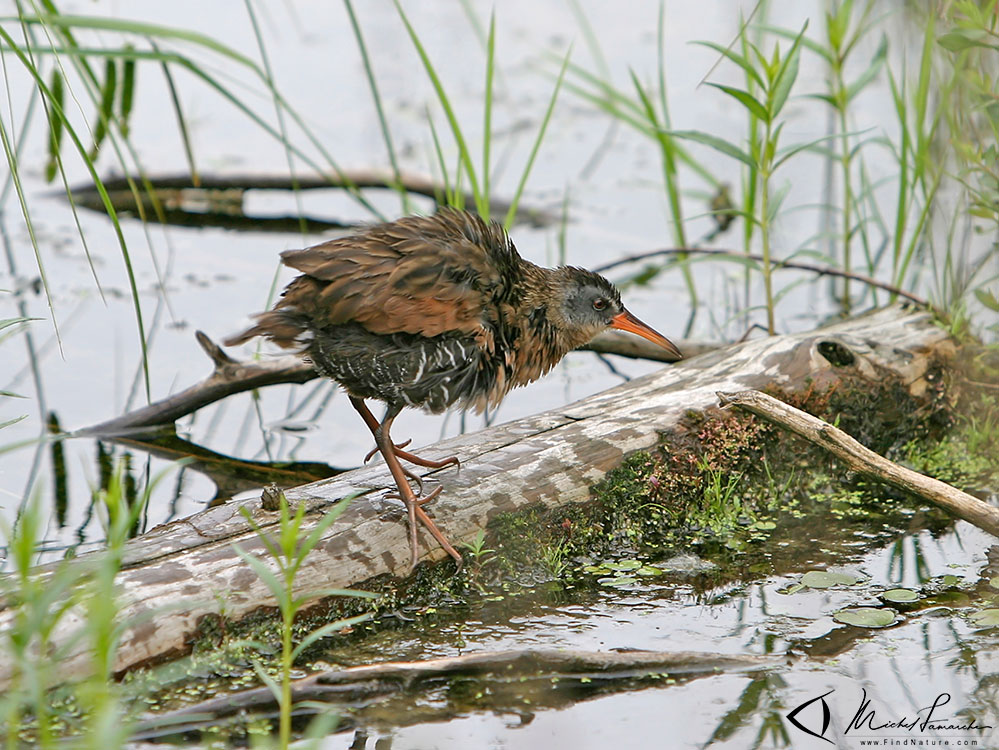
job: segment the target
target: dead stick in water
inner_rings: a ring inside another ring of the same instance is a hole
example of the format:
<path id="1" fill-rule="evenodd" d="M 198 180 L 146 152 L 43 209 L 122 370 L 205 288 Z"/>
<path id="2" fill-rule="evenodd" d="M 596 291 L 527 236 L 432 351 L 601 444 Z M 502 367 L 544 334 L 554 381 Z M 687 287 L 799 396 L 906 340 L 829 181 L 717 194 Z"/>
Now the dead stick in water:
<path id="1" fill-rule="evenodd" d="M 999 509 L 943 482 L 897 465 L 865 447 L 848 434 L 818 418 L 758 391 L 748 390 L 735 393 L 716 393 L 723 406 L 737 406 L 793 432 L 828 451 L 846 463 L 849 469 L 920 497 L 940 507 L 995 536 L 999 536 Z"/>
<path id="2" fill-rule="evenodd" d="M 409 662 L 386 662 L 327 671 L 292 681 L 293 702 L 308 700 L 340 703 L 361 702 L 373 696 L 382 696 L 416 686 L 423 681 L 463 676 L 494 677 L 503 680 L 521 680 L 535 677 L 584 678 L 588 680 L 628 680 L 659 674 L 692 676 L 725 672 L 771 669 L 785 662 L 783 655 L 731 654 L 681 651 L 665 652 L 636 650 L 591 652 L 548 648 L 527 648 L 501 651 L 488 651 Z M 150 715 L 138 725 L 134 738 L 151 737 L 177 730 L 178 725 L 190 729 L 244 711 L 264 711 L 275 707 L 276 699 L 270 687 L 258 687 L 218 697 L 166 713 Z"/>

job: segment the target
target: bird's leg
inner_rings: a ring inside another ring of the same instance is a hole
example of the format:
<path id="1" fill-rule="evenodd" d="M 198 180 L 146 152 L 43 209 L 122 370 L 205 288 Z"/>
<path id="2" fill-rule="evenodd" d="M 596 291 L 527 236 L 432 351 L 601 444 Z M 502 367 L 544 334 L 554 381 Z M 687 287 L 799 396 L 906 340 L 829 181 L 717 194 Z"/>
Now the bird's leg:
<path id="1" fill-rule="evenodd" d="M 458 458 L 453 456 L 437 461 L 425 459 L 402 449 L 411 442 L 411 438 L 399 444 L 393 444 L 392 449 L 396 456 L 413 464 L 432 469 L 439 469 L 450 465 L 461 466 Z M 379 423 L 362 399 L 351 396 L 350 401 L 374 435 Z M 365 456 L 365 463 L 381 448 L 377 447 Z M 418 481 L 415 475 L 407 471 L 407 475 Z"/>
<path id="2" fill-rule="evenodd" d="M 381 424 L 372 418 L 374 425 L 372 429 L 377 445 L 396 483 L 400 497 L 407 509 L 410 545 L 411 549 L 411 569 L 416 567 L 419 554 L 417 531 L 417 521 L 423 524 L 438 542 L 456 561 L 459 567 L 462 563 L 462 557 L 448 541 L 423 509 L 422 505 L 436 497 L 442 488 L 436 488 L 427 498 L 418 499 L 407 481 L 407 476 L 413 475 L 403 468 L 396 453 L 397 449 L 391 440 L 390 429 L 392 422 L 399 412 L 399 408 L 391 407 Z M 351 402 L 367 423 L 371 426 L 364 414 L 371 415 L 363 400 L 351 397 Z"/>

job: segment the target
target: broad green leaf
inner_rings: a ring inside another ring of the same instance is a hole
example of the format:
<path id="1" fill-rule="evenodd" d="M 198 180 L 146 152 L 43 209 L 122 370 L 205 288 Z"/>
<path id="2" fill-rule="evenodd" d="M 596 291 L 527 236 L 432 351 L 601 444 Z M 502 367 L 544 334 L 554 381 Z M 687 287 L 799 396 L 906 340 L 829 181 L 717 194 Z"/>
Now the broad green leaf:
<path id="1" fill-rule="evenodd" d="M 664 575 L 664 571 L 658 567 L 644 565 L 636 570 L 635 569 L 635 574 L 641 576 L 657 576 Z"/>
<path id="2" fill-rule="evenodd" d="M 765 106 L 750 94 L 743 90 L 733 87 L 709 82 L 708 85 L 718 89 L 737 100 L 758 119 L 768 123 L 770 118 Z"/>
<path id="3" fill-rule="evenodd" d="M 252 556 L 236 545 L 232 546 L 237 555 L 244 560 L 267 587 L 276 600 L 280 602 L 286 595 L 284 584 L 280 581 L 275 573 L 264 563 L 260 560 Z"/>
<path id="4" fill-rule="evenodd" d="M 637 583 L 638 579 L 633 576 L 617 576 L 608 578 L 598 579 L 598 583 L 605 586 L 612 587 L 617 587 L 631 585 Z"/>
<path id="5" fill-rule="evenodd" d="M 800 58 L 800 45 L 808 25 L 806 20 L 801 31 L 794 41 L 785 59 L 780 67 L 775 80 L 772 94 L 770 110 L 771 118 L 776 119 L 787 99 L 798 74 Z"/>
<path id="6" fill-rule="evenodd" d="M 46 106 L 49 122 L 49 156 L 45 169 L 45 182 L 52 182 L 57 174 L 58 166 L 58 160 L 60 155 L 64 125 L 63 119 L 55 111 L 64 109 L 64 82 L 60 67 L 54 67 L 51 74 L 50 87 L 52 97 L 57 107 Z"/>
<path id="7" fill-rule="evenodd" d="M 882 35 L 881 41 L 867 69 L 851 84 L 847 86 L 846 95 L 846 101 L 849 102 L 863 90 L 876 76 L 885 62 L 888 48 L 888 41 L 886 35 Z"/>
<path id="8" fill-rule="evenodd" d="M 841 610 L 833 614 L 833 619 L 839 622 L 857 627 L 878 628 L 886 627 L 895 622 L 896 614 L 893 610 L 868 607 L 855 607 Z"/>
<path id="9" fill-rule="evenodd" d="M 911 590 L 902 588 L 896 588 L 884 592 L 880 595 L 885 600 L 898 603 L 909 603 L 918 601 L 919 595 L 915 592 Z"/>
<path id="10" fill-rule="evenodd" d="M 122 65 L 122 80 L 119 92 L 119 126 L 123 136 L 127 137 L 129 133 L 129 120 L 133 108 L 135 85 L 136 62 L 135 58 L 124 58 Z M 132 48 L 129 43 L 125 49 Z"/>
<path id="11" fill-rule="evenodd" d="M 983 29 L 958 29 L 944 34 L 937 38 L 937 43 L 945 49 L 952 52 L 959 52 L 974 47 L 996 47 L 996 45 L 988 43 L 989 35 L 987 31 Z"/>
<path id="12" fill-rule="evenodd" d="M 294 662 L 304 650 L 317 641 L 331 634 L 360 623 L 371 619 L 373 615 L 369 613 L 329 623 L 309 633 L 294 649 L 291 656 L 291 661 Z"/>
<path id="13" fill-rule="evenodd" d="M 642 567 L 642 563 L 638 560 L 634 559 L 628 559 L 619 561 L 603 563 L 603 567 L 618 571 L 629 571 L 636 570 Z"/>
<path id="14" fill-rule="evenodd" d="M 861 580 L 861 576 L 848 572 L 837 572 L 813 570 L 804 574 L 801 579 L 801 583 L 810 588 L 824 589 L 840 585 L 851 585 L 855 584 Z"/>
<path id="15" fill-rule="evenodd" d="M 258 661 L 254 659 L 252 664 L 257 675 L 260 679 L 267 687 L 278 703 L 281 704 L 283 699 L 281 688 L 275 679 L 265 671 L 263 667 Z"/>
<path id="16" fill-rule="evenodd" d="M 978 627 L 994 627 L 999 626 L 999 608 L 988 608 L 972 614 L 969 618 L 972 623 Z"/>
<path id="17" fill-rule="evenodd" d="M 981 304 L 990 310 L 999 312 L 999 298 L 997 298 L 995 294 L 988 290 L 982 289 L 974 289 L 974 294 Z"/>
<path id="18" fill-rule="evenodd" d="M 718 137 L 699 131 L 666 131 L 672 136 L 701 143 L 744 163 L 749 167 L 756 168 L 757 164 L 749 154 L 733 144 Z"/>
<path id="19" fill-rule="evenodd" d="M 765 84 L 753 65 L 748 59 L 729 48 L 713 42 L 707 41 L 695 41 L 694 44 L 705 46 L 716 51 L 736 64 L 754 81 L 763 89 Z"/>

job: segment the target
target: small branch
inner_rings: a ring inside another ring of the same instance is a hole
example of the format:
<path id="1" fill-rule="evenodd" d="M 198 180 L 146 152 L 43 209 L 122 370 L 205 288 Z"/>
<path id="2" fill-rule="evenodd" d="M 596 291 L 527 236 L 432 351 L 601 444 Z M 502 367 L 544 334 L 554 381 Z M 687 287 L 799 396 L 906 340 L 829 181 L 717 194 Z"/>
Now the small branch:
<path id="1" fill-rule="evenodd" d="M 256 362 L 242 362 L 232 358 L 224 352 L 202 332 L 198 331 L 196 335 L 198 342 L 216 367 L 210 376 L 183 391 L 124 415 L 76 432 L 75 436 L 92 435 L 122 435 L 170 423 L 205 406 L 233 394 L 269 385 L 284 383 L 304 383 L 318 376 L 313 367 L 294 355 Z"/>
<path id="2" fill-rule="evenodd" d="M 906 299 L 922 307 L 927 307 L 929 303 L 924 299 L 905 290 L 895 286 L 864 275 L 824 266 L 787 260 L 772 261 L 772 270 L 788 269 L 801 270 L 817 274 L 855 280 L 873 287 L 879 288 Z M 619 266 L 659 257 L 692 254 L 729 258 L 737 260 L 749 260 L 759 263 L 763 262 L 762 256 L 722 249 L 691 247 L 693 248 L 664 248 L 626 257 L 592 269 L 596 272 L 603 273 Z"/>
<path id="3" fill-rule="evenodd" d="M 828 451 L 846 463 L 849 469 L 920 497 L 995 536 L 999 536 L 999 509 L 945 483 L 897 465 L 865 447 L 846 433 L 820 419 L 758 391 L 750 390 L 734 393 L 716 393 L 723 406 L 735 405 L 793 432 Z"/>
<path id="4" fill-rule="evenodd" d="M 677 362 L 678 358 L 652 342 L 626 332 L 609 330 L 600 334 L 580 349 L 604 354 L 613 354 L 630 358 L 664 362 Z M 723 344 L 673 339 L 685 359 L 720 348 Z"/>
<path id="5" fill-rule="evenodd" d="M 171 423 L 208 405 L 231 395 L 269 385 L 305 383 L 318 376 L 313 367 L 297 356 L 289 355 L 267 360 L 249 362 L 236 360 L 226 353 L 203 332 L 197 331 L 195 335 L 201 347 L 215 365 L 213 373 L 202 381 L 182 391 L 134 411 L 76 432 L 74 436 L 97 435 L 109 437 L 131 435 Z M 594 339 L 586 349 L 602 353 L 610 353 L 632 358 L 642 358 L 668 362 L 676 360 L 661 348 L 632 335 L 607 332 Z M 688 357 L 717 347 L 716 345 L 681 341 L 681 351 Z"/>
<path id="6" fill-rule="evenodd" d="M 597 652 L 529 648 L 503 651 L 491 651 L 411 662 L 388 662 L 327 671 L 292 682 L 292 701 L 297 703 L 308 699 L 342 703 L 362 701 L 374 695 L 381 696 L 413 688 L 423 681 L 464 676 L 489 677 L 506 682 L 532 678 L 552 679 L 629 680 L 658 674 L 685 675 L 766 669 L 784 662 L 781 655 L 721 654 L 694 652 L 614 651 Z M 140 724 L 133 739 L 154 736 L 182 724 L 187 731 L 195 724 L 205 726 L 220 718 L 245 711 L 263 711 L 275 707 L 275 696 L 268 687 L 260 687 L 233 693 L 149 718 Z"/>

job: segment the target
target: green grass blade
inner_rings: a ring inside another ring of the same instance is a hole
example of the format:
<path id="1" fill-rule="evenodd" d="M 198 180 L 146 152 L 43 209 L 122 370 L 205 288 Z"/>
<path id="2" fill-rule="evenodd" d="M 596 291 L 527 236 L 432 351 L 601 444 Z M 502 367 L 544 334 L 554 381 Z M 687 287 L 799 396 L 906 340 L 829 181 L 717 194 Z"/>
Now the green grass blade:
<path id="1" fill-rule="evenodd" d="M 91 129 L 93 133 L 93 144 L 89 156 L 92 161 L 96 161 L 100 147 L 107 136 L 108 124 L 114 116 L 113 109 L 115 97 L 117 90 L 117 68 L 116 61 L 108 57 L 105 61 L 105 70 L 104 81 L 100 91 L 100 98 L 96 115 L 96 121 Z"/>
<path id="2" fill-rule="evenodd" d="M 772 98 L 769 109 L 771 121 L 775 119 L 783 108 L 792 87 L 797 77 L 800 65 L 800 52 L 801 44 L 809 23 L 806 21 L 780 66 L 773 85 Z"/>
<path id="3" fill-rule="evenodd" d="M 509 230 L 516 217 L 518 205 L 530 173 L 543 140 L 560 91 L 572 52 L 571 47 L 567 52 L 561 69 L 533 145 L 527 162 L 522 171 L 521 176 L 513 196 L 503 225 Z"/>
<path id="4" fill-rule="evenodd" d="M 185 156 L 193 186 L 200 185 L 200 178 L 193 151 L 193 146 L 187 126 L 187 121 L 183 111 L 182 106 L 172 72 L 167 62 L 164 58 L 159 64 L 164 77 L 170 97 L 171 104 L 178 127 Z M 149 39 L 150 43 L 154 50 L 160 51 L 154 39 Z M 155 194 L 155 190 L 150 190 L 150 195 Z"/>
<path id="5" fill-rule="evenodd" d="M 719 137 L 699 131 L 684 130 L 682 131 L 667 131 L 669 135 L 703 144 L 708 146 L 755 169 L 757 164 L 750 154 L 731 143 Z"/>
<path id="6" fill-rule="evenodd" d="M 133 109 L 136 74 L 136 62 L 134 58 L 122 58 L 122 83 L 120 87 L 118 123 L 123 137 L 127 138 L 130 131 L 129 120 Z"/>
<path id="7" fill-rule="evenodd" d="M 336 621 L 325 625 L 309 633 L 293 650 L 291 654 L 291 659 L 292 663 L 309 647 L 319 640 L 344 629 L 361 623 L 369 620 L 374 616 L 371 614 L 365 614 Z"/>
<path id="8" fill-rule="evenodd" d="M 455 113 L 435 68 L 409 19 L 398 0 L 394 0 L 397 11 L 404 24 L 436 93 L 440 104 L 446 116 L 459 151 L 459 155 L 464 169 L 468 175 L 476 206 L 476 210 L 481 214 L 489 212 L 486 199 L 481 192 L 481 188 L 468 147 Z"/>
<path id="9" fill-rule="evenodd" d="M 763 121 L 769 121 L 771 115 L 764 106 L 757 99 L 747 92 L 737 88 L 716 83 L 708 82 L 707 85 L 715 88 L 735 99 L 740 103 L 755 117 Z"/>
<path id="10" fill-rule="evenodd" d="M 485 199 L 484 203 L 485 213 L 480 212 L 482 218 L 488 221 L 490 217 L 490 202 L 491 192 L 490 187 L 491 169 L 492 111 L 493 104 L 495 61 L 495 7 L 491 14 L 487 39 L 486 52 L 485 97 L 484 104 L 482 186 L 482 192 Z"/>
<path id="11" fill-rule="evenodd" d="M 755 67 L 747 57 L 736 52 L 728 47 L 709 41 L 694 41 L 693 44 L 707 47 L 717 52 L 737 65 L 746 75 L 750 79 L 762 88 L 765 88 L 763 80 L 759 75 Z"/>
<path id="12" fill-rule="evenodd" d="M 63 127 L 63 119 L 49 115 L 49 156 L 45 170 L 45 181 L 51 183 L 57 174 L 57 161 L 61 150 Z M 63 76 L 58 68 L 53 68 L 50 85 L 54 99 L 62 109 L 64 101 Z"/>
<path id="13" fill-rule="evenodd" d="M 389 161 L 402 204 L 402 211 L 406 214 L 412 212 L 408 193 L 401 185 L 401 172 L 387 119 L 385 115 L 382 98 L 379 91 L 368 52 L 359 23 L 356 17 L 351 0 L 344 0 L 354 36 L 360 52 L 368 86 L 371 92 L 382 136 L 386 149 Z"/>

